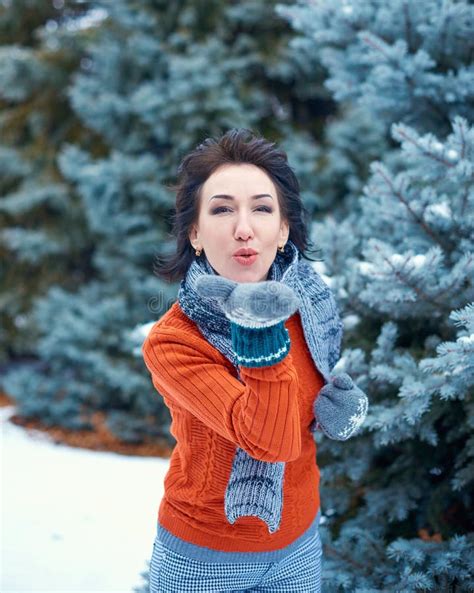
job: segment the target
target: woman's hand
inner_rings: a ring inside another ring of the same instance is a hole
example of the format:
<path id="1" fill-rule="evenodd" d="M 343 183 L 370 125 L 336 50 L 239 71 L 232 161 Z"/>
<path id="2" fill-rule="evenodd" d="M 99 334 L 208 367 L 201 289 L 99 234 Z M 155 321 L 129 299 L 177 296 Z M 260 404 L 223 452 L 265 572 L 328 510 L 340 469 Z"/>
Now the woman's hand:
<path id="1" fill-rule="evenodd" d="M 196 290 L 204 298 L 216 299 L 221 309 L 229 320 L 241 326 L 252 328 L 270 327 L 290 317 L 300 306 L 300 299 L 290 287 L 278 281 L 265 281 L 249 283 L 239 283 L 220 276 L 206 275 L 199 278 L 196 282 Z"/>
<path id="2" fill-rule="evenodd" d="M 366 417 L 368 406 L 368 399 L 365 393 L 354 384 L 350 376 L 344 372 L 330 377 L 330 382 L 322 387 L 314 404 L 314 412 L 316 419 L 316 428 L 320 428 L 329 438 L 336 440 L 346 440 L 356 433 Z"/>

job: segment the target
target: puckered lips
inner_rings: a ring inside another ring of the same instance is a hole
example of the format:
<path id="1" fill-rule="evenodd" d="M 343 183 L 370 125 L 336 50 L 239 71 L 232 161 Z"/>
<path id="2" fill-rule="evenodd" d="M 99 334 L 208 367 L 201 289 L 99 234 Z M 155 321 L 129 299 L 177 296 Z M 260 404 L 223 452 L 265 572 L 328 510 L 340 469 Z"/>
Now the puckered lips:
<path id="1" fill-rule="evenodd" d="M 247 266 L 253 264 L 257 257 L 258 252 L 252 248 L 239 248 L 233 255 L 233 259 L 242 265 L 246 265 Z"/>

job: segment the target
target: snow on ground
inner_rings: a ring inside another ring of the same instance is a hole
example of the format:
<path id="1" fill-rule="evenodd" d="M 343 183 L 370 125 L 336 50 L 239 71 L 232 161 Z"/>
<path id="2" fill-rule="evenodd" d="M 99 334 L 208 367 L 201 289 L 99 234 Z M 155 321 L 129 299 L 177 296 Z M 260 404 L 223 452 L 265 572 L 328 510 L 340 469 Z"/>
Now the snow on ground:
<path id="1" fill-rule="evenodd" d="M 158 506 L 163 494 L 163 482 L 169 463 L 168 459 L 126 456 L 108 452 L 98 452 L 54 444 L 48 435 L 35 431 L 30 432 L 6 421 L 15 411 L 14 406 L 0 407 L 1 548 L 0 567 L 0 590 L 4 593 L 130 593 L 144 582 L 139 573 L 147 570 L 155 537 Z"/>

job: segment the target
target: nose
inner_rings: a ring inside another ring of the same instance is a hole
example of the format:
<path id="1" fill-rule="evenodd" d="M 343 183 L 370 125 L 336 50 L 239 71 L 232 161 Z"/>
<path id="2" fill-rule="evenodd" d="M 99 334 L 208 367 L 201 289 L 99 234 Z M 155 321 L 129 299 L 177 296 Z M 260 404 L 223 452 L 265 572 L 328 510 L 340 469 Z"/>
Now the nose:
<path id="1" fill-rule="evenodd" d="M 253 227 L 250 223 L 246 214 L 242 213 L 238 218 L 236 224 L 234 235 L 235 239 L 241 239 L 246 240 L 251 239 L 254 235 Z"/>

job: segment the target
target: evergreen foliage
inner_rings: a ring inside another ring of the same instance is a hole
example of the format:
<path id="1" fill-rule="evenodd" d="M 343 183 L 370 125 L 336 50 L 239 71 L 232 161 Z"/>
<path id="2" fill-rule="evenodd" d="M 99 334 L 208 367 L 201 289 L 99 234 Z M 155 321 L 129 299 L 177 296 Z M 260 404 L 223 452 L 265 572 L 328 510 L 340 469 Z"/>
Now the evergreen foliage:
<path id="1" fill-rule="evenodd" d="M 174 198 L 167 188 L 181 157 L 206 136 L 244 125 L 281 143 L 302 185 L 304 202 L 313 215 L 328 214 L 312 228 L 315 243 L 324 249 L 324 261 L 315 264 L 331 284 L 345 319 L 345 339 L 339 369 L 349 373 L 370 398 L 369 414 L 359 435 L 342 444 L 317 435 L 321 484 L 324 593 L 418 592 L 463 593 L 474 590 L 474 439 L 474 357 L 473 218 L 474 184 L 474 4 L 466 0 L 392 0 L 325 0 L 276 3 L 256 0 L 235 3 L 155 0 L 73 3 L 24 0 L 0 3 L 0 182 L 1 330 L 3 359 L 25 353 L 34 355 L 35 363 L 9 371 L 2 379 L 2 387 L 17 400 L 20 413 L 74 429 L 88 427 L 95 410 L 106 411 L 110 430 L 129 443 L 162 436 L 171 442 L 168 413 L 156 396 L 140 356 L 143 324 L 161 316 L 176 298 L 176 289 L 152 276 L 153 256 L 173 249 L 169 224 Z M 323 143 L 314 142 L 323 131 Z"/>
<path id="2" fill-rule="evenodd" d="M 36 300 L 32 315 L 41 332 L 34 346 L 39 366 L 12 370 L 4 380 L 4 389 L 16 399 L 24 416 L 39 416 L 46 424 L 59 424 L 72 428 L 91 428 L 93 414 L 98 410 L 106 412 L 108 429 L 123 440 L 133 442 L 160 437 L 173 444 L 168 410 L 155 393 L 141 356 L 142 325 L 160 317 L 176 299 L 178 285 L 169 285 L 153 275 L 154 257 L 174 249 L 174 241 L 169 234 L 175 197 L 168 189 L 183 155 L 209 135 L 219 135 L 231 127 L 246 126 L 284 143 L 291 159 L 311 183 L 315 142 L 310 132 L 319 129 L 318 114 L 305 95 L 305 73 L 295 71 L 293 51 L 288 50 L 292 27 L 275 14 L 273 5 L 262 0 L 231 4 L 217 1 L 205 4 L 189 0 L 176 2 L 119 0 L 112 2 L 94 2 L 89 17 L 99 22 L 88 38 L 87 53 L 66 90 L 77 119 L 102 142 L 97 146 L 79 141 L 62 141 L 56 162 L 63 180 L 73 188 L 85 221 L 88 240 L 88 277 L 69 290 L 53 284 L 45 296 Z M 332 100 L 315 77 L 311 87 L 320 89 L 317 107 L 330 112 Z M 305 194 L 309 210 L 315 207 L 310 185 Z"/>
<path id="3" fill-rule="evenodd" d="M 83 35 L 68 30 L 70 24 L 77 21 L 88 8 L 87 2 L 66 7 L 62 2 L 45 2 L 41 0 L 17 0 L 0 4 L 0 257 L 2 264 L 0 271 L 0 363 L 33 355 L 33 346 L 40 331 L 30 314 L 35 298 L 45 294 L 50 285 L 75 286 L 83 277 L 87 241 L 79 205 L 60 176 L 56 163 L 57 150 L 65 140 L 86 141 L 88 136 L 73 113 L 65 92 L 71 73 L 79 66 L 82 54 Z"/>
<path id="4" fill-rule="evenodd" d="M 313 229 L 325 251 L 324 265 L 345 316 L 345 344 L 338 368 L 347 371 L 370 396 L 369 414 L 359 436 L 351 440 L 351 447 L 318 438 L 318 459 L 322 472 L 321 501 L 327 521 L 321 528 L 325 545 L 323 592 L 465 592 L 474 590 L 474 441 L 471 434 L 474 423 L 474 304 L 474 129 L 471 121 L 474 111 L 474 7 L 466 2 L 383 2 L 379 0 L 324 1 L 277 8 L 301 35 L 293 41 L 301 56 L 316 53 L 329 73 L 326 85 L 340 104 L 340 117 L 328 125 L 326 139 L 330 161 L 328 171 L 338 170 L 342 182 L 331 191 L 347 194 L 344 204 Z M 372 125 L 371 139 L 358 134 Z"/>

